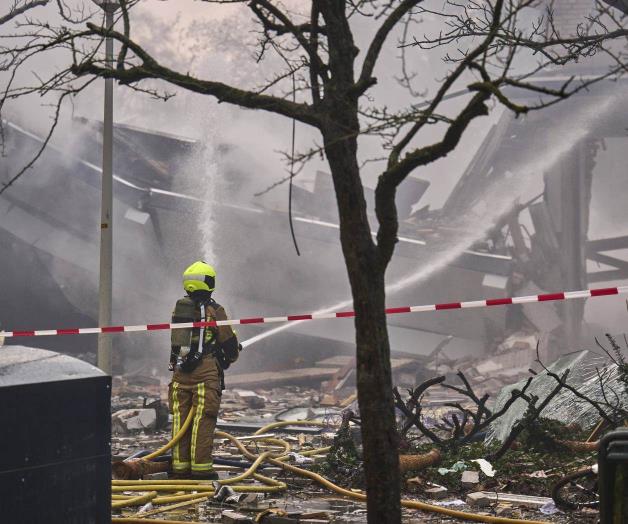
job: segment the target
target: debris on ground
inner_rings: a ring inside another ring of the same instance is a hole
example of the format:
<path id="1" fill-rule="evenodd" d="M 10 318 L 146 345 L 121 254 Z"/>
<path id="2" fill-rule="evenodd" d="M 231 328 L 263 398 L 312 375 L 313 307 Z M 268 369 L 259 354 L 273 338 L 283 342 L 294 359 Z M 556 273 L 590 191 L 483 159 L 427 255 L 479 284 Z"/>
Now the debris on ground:
<path id="1" fill-rule="evenodd" d="M 157 415 L 155 409 L 125 409 L 115 412 L 112 416 L 112 432 L 115 434 L 131 434 L 136 430 L 152 430 L 156 428 L 157 422 Z"/>
<path id="2" fill-rule="evenodd" d="M 498 502 L 506 503 L 531 508 L 540 508 L 554 502 L 551 498 L 526 495 L 520 495 L 502 492 L 498 493 L 494 492 L 482 491 L 468 494 L 466 499 L 468 504 L 475 506 L 489 506 Z"/>
<path id="3" fill-rule="evenodd" d="M 413 500 L 473 513 L 490 512 L 499 516 L 562 523 L 594 523 L 598 513 L 588 505 L 575 505 L 573 512 L 560 509 L 552 498 L 552 487 L 568 473 L 588 467 L 596 461 L 596 440 L 605 426 L 600 420 L 600 407 L 582 399 L 576 415 L 570 397 L 590 395 L 591 365 L 602 371 L 607 386 L 622 399 L 625 375 L 619 366 L 584 352 L 565 356 L 523 380 L 498 357 L 476 361 L 462 372 L 452 370 L 408 388 L 408 397 L 394 389 L 400 439 L 399 450 L 403 500 Z M 354 379 L 347 370 L 352 361 L 334 357 L 312 367 L 330 371 L 328 380 L 318 386 L 276 385 L 274 381 L 224 390 L 217 429 L 235 435 L 229 438 L 216 437 L 214 455 L 219 480 L 195 494 L 183 491 L 166 504 L 155 494 L 151 500 L 113 512 L 119 516 L 150 515 L 171 520 L 210 522 L 254 522 L 281 523 L 366 522 L 366 507 L 359 501 L 338 496 L 309 476 L 298 475 L 286 468 L 293 467 L 319 475 L 353 494 L 362 495 L 364 486 L 359 410 L 357 405 Z M 152 482 L 168 481 L 162 465 L 142 470 L 140 458 L 122 461 L 162 447 L 170 438 L 167 420 L 163 423 L 167 385 L 149 377 L 137 377 L 140 388 L 130 378 L 114 382 L 113 456 L 136 476 Z M 248 469 L 252 463 L 235 444 L 234 437 L 255 455 L 278 448 L 269 441 L 284 441 L 289 448 L 282 457 L 284 465 L 264 462 L 257 471 L 262 476 L 243 480 L 234 486 L 224 482 Z M 424 364 L 412 365 L 400 358 L 397 366 L 422 381 Z M 500 378 L 492 382 L 500 387 L 493 396 L 480 386 L 482 373 Z M 423 513 L 404 506 L 403 522 L 422 522 Z M 566 494 L 591 500 L 593 487 L 583 494 Z M 127 489 L 119 497 L 148 494 Z M 446 517 L 430 516 L 430 522 L 449 522 Z M 278 421 L 280 427 L 268 426 Z"/>
<path id="4" fill-rule="evenodd" d="M 527 390 L 529 395 L 545 398 L 556 386 L 558 378 L 569 370 L 569 384 L 576 389 L 580 397 L 570 390 L 563 389 L 543 412 L 543 417 L 557 421 L 563 424 L 574 424 L 584 430 L 591 430 L 600 420 L 599 412 L 594 403 L 583 400 L 582 396 L 599 403 L 606 403 L 605 395 L 611 395 L 619 408 L 628 409 L 628 395 L 624 390 L 619 366 L 590 351 L 582 351 L 562 357 L 547 367 L 549 373 L 540 373 L 533 378 Z M 522 399 L 517 399 L 506 414 L 495 421 L 491 426 L 487 435 L 488 442 L 495 440 L 503 442 L 516 422 L 522 419 L 527 408 L 527 403 Z M 496 398 L 495 405 L 497 409 L 501 408 L 511 396 L 513 391 L 523 387 L 526 381 L 519 381 L 504 388 Z"/>

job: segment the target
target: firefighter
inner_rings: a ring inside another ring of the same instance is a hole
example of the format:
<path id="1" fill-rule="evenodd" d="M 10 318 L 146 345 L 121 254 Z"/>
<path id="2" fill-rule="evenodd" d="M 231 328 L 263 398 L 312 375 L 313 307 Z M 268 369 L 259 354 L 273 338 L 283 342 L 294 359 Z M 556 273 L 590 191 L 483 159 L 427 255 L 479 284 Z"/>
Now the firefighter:
<path id="1" fill-rule="evenodd" d="M 174 372 L 169 388 L 169 405 L 173 418 L 173 436 L 179 431 L 193 406 L 196 410 L 192 425 L 181 440 L 173 447 L 172 458 L 173 477 L 183 478 L 216 479 L 217 475 L 213 468 L 212 455 L 213 439 L 224 383 L 224 370 L 237 360 L 241 347 L 231 326 L 177 329 L 171 330 L 171 352 L 169 369 Z M 173 323 L 200 321 L 228 320 L 224 308 L 213 299 L 216 274 L 214 268 L 201 260 L 190 265 L 183 273 L 183 287 L 187 295 L 176 302 L 172 318 Z"/>

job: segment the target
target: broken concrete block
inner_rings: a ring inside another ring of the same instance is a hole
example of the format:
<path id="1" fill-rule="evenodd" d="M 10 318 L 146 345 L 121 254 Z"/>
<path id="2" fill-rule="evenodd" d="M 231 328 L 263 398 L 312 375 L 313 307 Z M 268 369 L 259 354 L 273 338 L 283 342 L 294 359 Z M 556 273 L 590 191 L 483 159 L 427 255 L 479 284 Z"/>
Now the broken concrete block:
<path id="1" fill-rule="evenodd" d="M 443 499 L 448 496 L 448 489 L 442 486 L 436 486 L 438 487 L 428 488 L 424 492 L 427 496 L 433 499 L 439 500 Z"/>
<path id="2" fill-rule="evenodd" d="M 467 470 L 462 473 L 461 479 L 461 483 L 466 487 L 471 487 L 479 484 L 479 472 L 475 471 Z"/>
<path id="3" fill-rule="evenodd" d="M 167 427 L 169 419 L 169 410 L 168 406 L 159 399 L 156 399 L 151 402 L 148 402 L 148 399 L 144 399 L 144 404 L 142 407 L 145 409 L 154 409 L 156 413 L 156 424 L 155 429 L 164 429 Z"/>
<path id="4" fill-rule="evenodd" d="M 266 399 L 253 391 L 247 390 L 236 389 L 234 392 L 238 398 L 246 404 L 249 408 L 256 409 L 260 409 L 264 408 L 266 403 Z"/>
<path id="5" fill-rule="evenodd" d="M 230 486 L 226 485 L 222 485 L 217 491 L 214 495 L 214 500 L 220 502 L 236 504 L 239 500 L 240 495 L 235 492 Z"/>
<path id="6" fill-rule="evenodd" d="M 115 412 L 112 416 L 112 432 L 119 434 L 127 434 L 138 430 L 155 429 L 157 421 L 157 414 L 155 409 L 126 409 Z"/>
<path id="7" fill-rule="evenodd" d="M 258 504 L 263 498 L 263 493 L 240 493 L 237 502 L 244 505 L 250 506 L 254 506 Z"/>
<path id="8" fill-rule="evenodd" d="M 479 507 L 483 507 L 487 506 L 491 504 L 490 498 L 486 496 L 486 492 L 474 492 L 468 494 L 466 498 L 467 505 Z"/>
<path id="9" fill-rule="evenodd" d="M 253 524 L 253 520 L 246 515 L 231 510 L 227 510 L 222 512 L 221 516 L 221 520 L 222 524 Z"/>

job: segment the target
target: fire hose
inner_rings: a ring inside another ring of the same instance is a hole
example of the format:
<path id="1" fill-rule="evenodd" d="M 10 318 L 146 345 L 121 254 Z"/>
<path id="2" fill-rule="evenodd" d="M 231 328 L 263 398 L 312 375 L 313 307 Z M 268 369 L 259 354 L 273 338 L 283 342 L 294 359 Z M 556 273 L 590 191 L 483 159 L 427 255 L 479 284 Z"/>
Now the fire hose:
<path id="1" fill-rule="evenodd" d="M 287 489 L 286 484 L 257 473 L 256 470 L 264 461 L 300 476 L 308 478 L 341 495 L 364 502 L 368 496 L 338 486 L 319 474 L 286 463 L 290 449 L 290 443 L 277 438 L 268 437 L 260 440 L 283 449 L 278 452 L 266 451 L 258 455 L 250 451 L 235 437 L 228 433 L 217 431 L 214 436 L 227 439 L 236 446 L 242 455 L 253 462 L 245 472 L 235 477 L 218 481 L 219 485 L 229 485 L 235 492 L 273 492 Z M 215 492 L 214 485 L 206 481 L 184 480 L 174 481 L 112 480 L 112 492 L 143 492 L 148 491 L 153 503 L 180 502 L 200 503 Z M 402 499 L 400 503 L 403 507 L 446 516 L 462 520 L 498 524 L 550 524 L 545 521 L 536 521 L 475 514 L 456 510 L 412 500 Z M 190 425 L 195 411 L 193 407 L 178 433 L 164 446 L 141 460 L 154 459 L 175 445 L 183 436 Z M 311 421 L 285 421 L 270 424 L 253 433 L 259 435 L 278 427 L 298 425 L 322 425 L 322 423 Z M 173 521 L 137 517 L 112 517 L 112 523 L 156 523 L 167 524 Z M 177 495 L 169 497 L 156 497 L 158 491 L 180 491 L 197 492 L 191 495 Z M 236 485 L 236 483 L 252 477 L 260 482 L 265 486 Z M 130 502 L 140 498 L 136 496 L 114 501 L 118 508 L 125 507 Z M 325 452 L 330 448 L 319 448 L 302 454 L 315 454 Z M 160 508 L 160 512 L 167 511 L 167 508 Z M 187 500 L 180 497 L 189 497 Z M 203 492 L 202 497 L 198 492 Z"/>
<path id="2" fill-rule="evenodd" d="M 588 496 L 586 501 L 575 501 L 569 500 L 567 496 L 562 490 L 572 484 L 576 484 L 583 481 L 590 480 L 597 481 L 598 473 L 597 464 L 583 468 L 575 471 L 560 478 L 554 485 L 552 489 L 552 497 L 557 507 L 568 510 L 578 510 L 586 507 L 591 508 L 599 507 L 599 501 L 597 495 L 594 491 L 584 490 Z"/>

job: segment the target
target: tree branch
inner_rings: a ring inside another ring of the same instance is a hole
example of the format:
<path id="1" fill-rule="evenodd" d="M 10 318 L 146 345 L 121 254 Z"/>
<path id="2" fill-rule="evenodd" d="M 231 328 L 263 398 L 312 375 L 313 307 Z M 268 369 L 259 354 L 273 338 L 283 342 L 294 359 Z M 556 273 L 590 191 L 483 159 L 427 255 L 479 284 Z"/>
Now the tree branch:
<path id="1" fill-rule="evenodd" d="M 416 411 L 414 414 L 402 399 L 397 388 L 393 388 L 393 395 L 396 401 L 396 405 L 403 412 L 407 419 L 401 432 L 403 436 L 413 424 L 427 437 L 435 443 L 440 443 L 443 441 L 438 436 L 424 425 L 421 420 L 421 408 L 417 401 L 423 393 L 431 386 L 442 383 L 445 379 L 445 376 L 435 377 L 425 382 L 419 386 L 413 391 L 407 405 L 416 405 Z"/>
<path id="2" fill-rule="evenodd" d="M 32 0 L 27 2 L 23 5 L 18 7 L 18 3 L 16 1 L 13 6 L 6 15 L 0 17 L 0 26 L 6 23 L 20 15 L 36 7 L 40 6 L 44 6 L 49 3 L 50 0 Z"/>
<path id="3" fill-rule="evenodd" d="M 427 122 L 457 80 L 458 80 L 468 67 L 471 67 L 476 59 L 486 53 L 497 34 L 501 23 L 501 15 L 503 4 L 503 0 L 497 0 L 492 16 L 490 27 L 482 42 L 474 49 L 468 52 L 452 72 L 448 75 L 432 100 L 428 107 L 402 140 L 394 147 L 390 155 L 389 163 L 393 164 L 397 162 L 402 152 L 421 129 Z"/>
<path id="4" fill-rule="evenodd" d="M 76 76 L 94 75 L 105 78 L 114 78 L 124 85 L 129 85 L 148 79 L 159 79 L 193 92 L 214 97 L 220 102 L 225 102 L 246 108 L 263 110 L 296 119 L 306 124 L 316 127 L 320 125 L 319 117 L 309 104 L 297 103 L 273 96 L 260 94 L 231 86 L 223 83 L 200 79 L 179 73 L 161 65 L 140 46 L 117 31 L 108 31 L 104 28 L 92 24 L 88 24 L 89 29 L 95 34 L 104 37 L 108 36 L 126 45 L 142 62 L 141 66 L 113 70 L 99 66 L 93 60 L 74 65 L 71 69 Z"/>
<path id="5" fill-rule="evenodd" d="M 46 135 L 37 151 L 26 165 L 19 170 L 12 178 L 5 183 L 3 183 L 0 189 L 0 196 L 11 186 L 27 171 L 37 162 L 44 152 L 51 140 L 59 120 L 60 113 L 63 102 L 66 96 L 74 93 L 68 92 L 62 94 L 58 100 L 56 105 L 52 123 Z"/>
<path id="6" fill-rule="evenodd" d="M 378 249 L 381 263 L 386 267 L 392 256 L 397 238 L 398 223 L 395 202 L 396 189 L 409 173 L 420 166 L 426 165 L 449 154 L 458 144 L 463 133 L 473 119 L 488 114 L 488 108 L 485 103 L 490 97 L 490 93 L 478 92 L 448 128 L 442 140 L 434 144 L 416 149 L 410 152 L 400 161 L 386 170 L 379 178 L 375 193 L 376 206 L 376 215 L 380 225 L 377 236 Z"/>
<path id="7" fill-rule="evenodd" d="M 535 398 L 538 402 L 538 398 L 534 397 L 529 402 L 528 411 L 524 417 L 514 425 L 509 435 L 504 441 L 501 447 L 494 453 L 488 457 L 491 461 L 500 459 L 506 453 L 517 438 L 527 426 L 536 420 L 554 397 L 562 390 L 564 382 L 569 374 L 570 370 L 568 368 L 563 374 L 559 382 L 543 401 L 538 408 L 535 405 Z"/>
<path id="8" fill-rule="evenodd" d="M 360 95 L 376 83 L 376 79 L 372 77 L 373 72 L 382 48 L 388 36 L 400 20 L 413 8 L 419 4 L 424 0 L 403 0 L 401 4 L 394 9 L 387 17 L 377 31 L 367 51 L 359 78 L 354 89 L 355 94 Z"/>
<path id="9" fill-rule="evenodd" d="M 122 13 L 124 32 L 124 36 L 126 41 L 130 40 L 130 22 L 127 3 L 127 0 L 119 0 Z M 128 51 L 128 44 L 123 43 L 119 52 L 117 60 L 117 69 L 121 70 L 124 69 L 126 58 Z"/>
<path id="10" fill-rule="evenodd" d="M 250 9 L 254 12 L 264 27 L 265 31 L 272 30 L 278 35 L 289 33 L 295 37 L 299 44 L 307 53 L 310 59 L 310 63 L 315 64 L 316 69 L 320 74 L 327 68 L 317 53 L 317 47 L 312 46 L 303 33 L 304 28 L 308 28 L 311 35 L 315 34 L 314 28 L 318 29 L 318 24 L 314 23 L 309 26 L 305 25 L 298 26 L 294 25 L 288 16 L 273 4 L 266 0 L 252 0 L 249 5 Z M 261 11 L 258 6 L 262 7 L 283 23 L 283 26 L 272 22 Z"/>
<path id="11" fill-rule="evenodd" d="M 320 14 L 317 2 L 312 2 L 312 5 L 310 15 L 310 24 L 312 28 L 309 45 L 312 53 L 316 56 L 318 56 L 318 47 L 319 43 L 318 39 L 319 19 Z M 319 76 L 321 73 L 318 62 L 312 62 L 310 68 L 310 80 L 313 103 L 317 104 L 321 101 L 320 90 L 318 80 Z"/>

